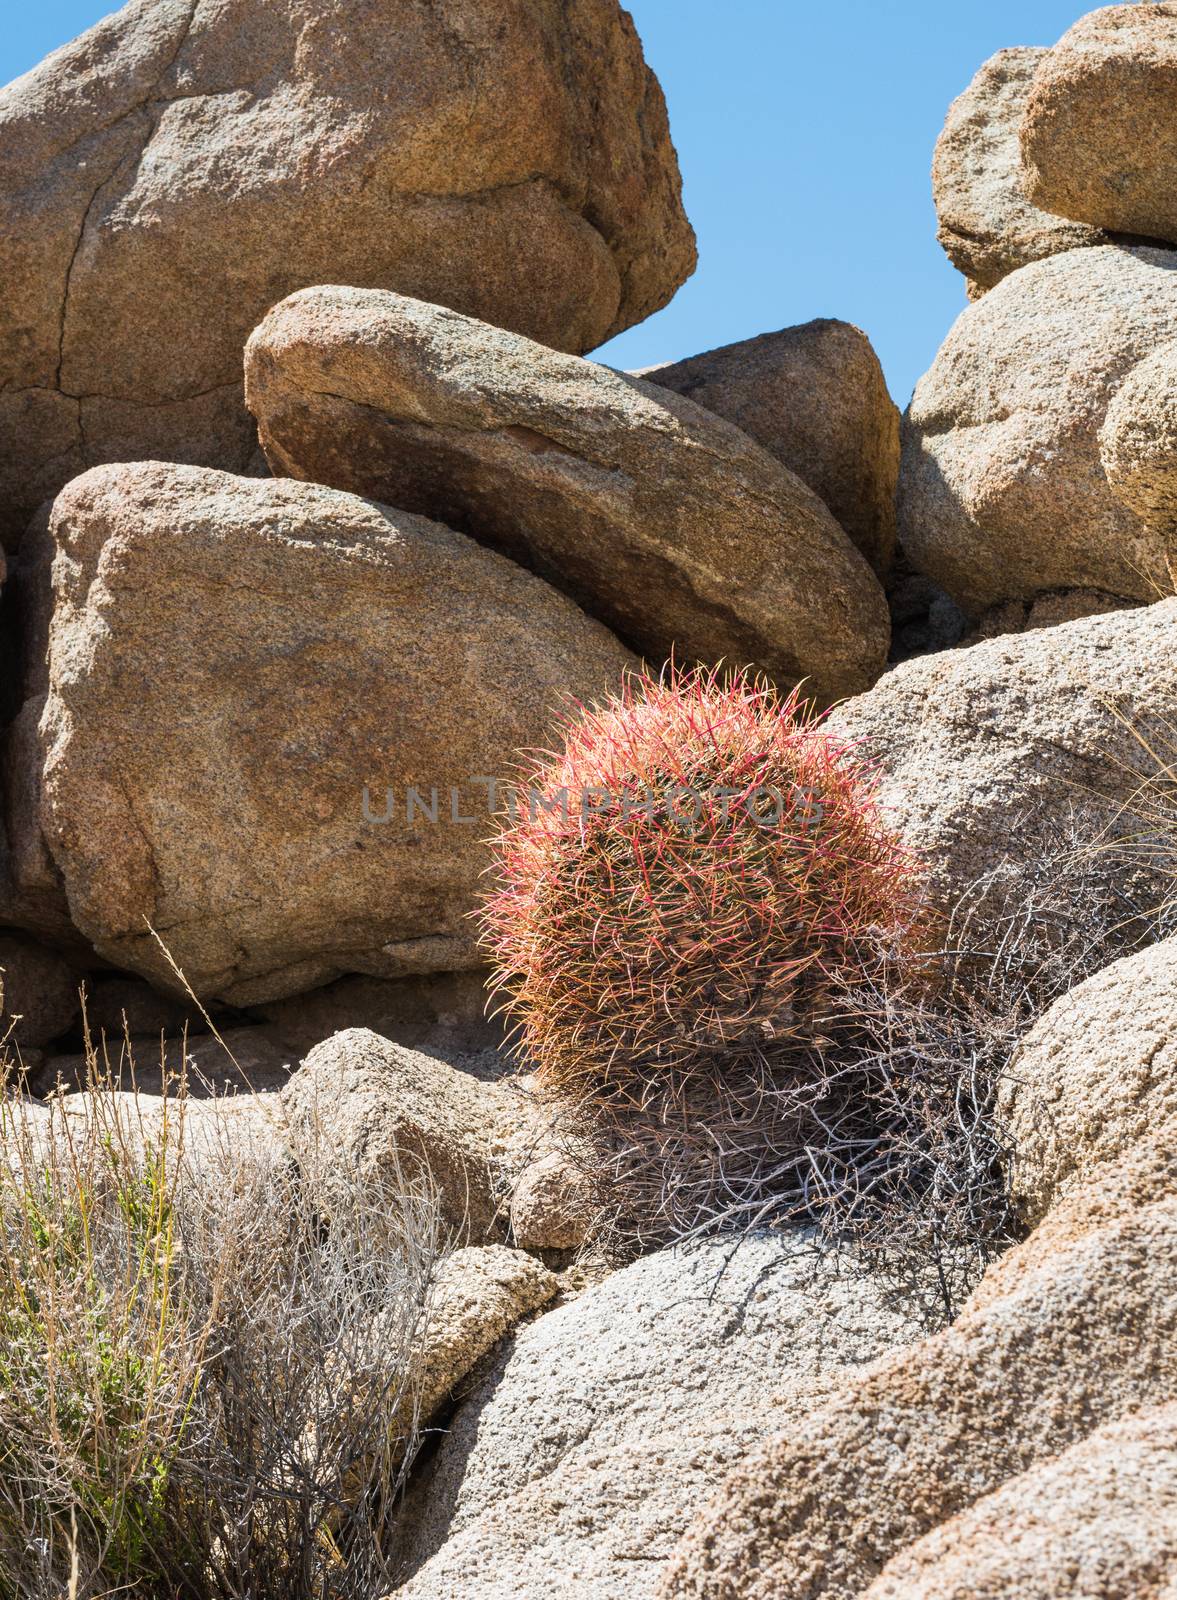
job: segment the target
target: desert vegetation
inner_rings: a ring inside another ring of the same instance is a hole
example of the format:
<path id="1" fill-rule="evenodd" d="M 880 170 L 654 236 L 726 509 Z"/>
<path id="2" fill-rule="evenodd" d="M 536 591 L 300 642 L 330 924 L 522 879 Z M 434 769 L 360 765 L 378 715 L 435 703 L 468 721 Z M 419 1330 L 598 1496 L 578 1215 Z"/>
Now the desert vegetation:
<path id="1" fill-rule="evenodd" d="M 636 1249 L 790 1222 L 814 1223 L 826 1247 L 850 1245 L 904 1278 L 933 1284 L 941 1316 L 952 1316 L 989 1261 L 1018 1236 L 1006 1193 L 1010 1153 L 993 1122 L 994 1085 L 1028 1026 L 1059 996 L 1110 961 L 1162 935 L 1172 912 L 1146 896 L 1172 860 L 1172 764 L 1141 734 L 1139 783 L 1108 835 L 1076 819 L 1055 828 L 1030 872 L 999 865 L 951 902 L 938 893 L 878 810 L 876 771 L 858 749 L 829 731 L 798 690 L 784 697 L 749 673 L 670 668 L 659 678 L 634 675 L 610 701 L 568 717 L 563 749 L 522 769 L 497 844 L 499 880 L 482 913 L 485 943 L 497 967 L 492 987 L 513 1024 L 516 1050 L 565 1124 L 569 1144 L 596 1189 L 615 1242 Z M 1147 863 L 1136 900 L 1125 884 Z"/>
<path id="2" fill-rule="evenodd" d="M 8 1600 L 123 1594 L 217 1600 L 372 1595 L 389 1582 L 395 1495 L 416 1442 L 416 1367 L 434 1269 L 445 1246 L 435 1202 L 418 1173 L 384 1187 L 335 1184 L 328 1171 L 300 1170 L 264 1141 L 244 1138 L 241 1116 L 213 1101 L 190 1102 L 184 1083 L 150 1103 L 95 1079 L 83 1092 L 38 1104 L 4 1089 L 0 1171 L 0 1592 Z"/>
<path id="3" fill-rule="evenodd" d="M 1170 1403 L 1177 1390 L 1177 355 L 1177 4 L 1118 6 L 1083 19 L 1054 46 L 1001 49 L 951 104 L 931 172 L 941 242 L 963 275 L 960 312 L 901 416 L 869 334 L 831 316 L 758 333 L 741 282 L 695 354 L 649 347 L 639 371 L 611 340 L 670 302 L 697 262 L 665 101 L 619 0 L 132 0 L 0 91 L 0 1395 L 0 1600 L 887 1600 L 932 1591 L 980 1600 L 1177 1593 Z M 841 203 L 833 236 L 788 202 L 764 219 L 837 257 L 893 315 L 917 278 Z M 896 83 L 835 26 L 816 133 L 874 78 L 889 128 Z M 776 151 L 727 160 L 702 115 L 747 136 L 706 71 L 691 146 L 745 184 Z M 767 6 L 693 8 L 725 41 L 792 24 Z M 711 262 L 780 281 L 755 219 Z M 1119 1441 L 1115 1474 L 1091 1471 L 1099 1440 Z M 893 138 L 840 143 L 885 165 Z M 905 36 L 875 7 L 892 66 Z"/>

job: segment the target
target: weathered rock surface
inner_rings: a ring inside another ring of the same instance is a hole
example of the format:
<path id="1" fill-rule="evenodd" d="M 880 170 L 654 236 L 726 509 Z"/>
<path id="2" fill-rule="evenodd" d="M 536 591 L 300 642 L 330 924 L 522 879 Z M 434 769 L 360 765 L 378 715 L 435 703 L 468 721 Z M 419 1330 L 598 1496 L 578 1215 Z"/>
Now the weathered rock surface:
<path id="1" fill-rule="evenodd" d="M 1112 964 L 1056 1002 L 1029 1032 L 1003 1076 L 997 1107 L 1014 1152 L 1012 1186 L 1015 1200 L 1028 1222 L 1036 1222 L 1075 1185 L 1085 1182 L 1095 1167 L 1119 1157 L 1165 1122 L 1177 1123 L 1177 939 L 1170 939 Z"/>
<path id="2" fill-rule="evenodd" d="M 1158 742 L 1177 711 L 1177 599 L 931 655 L 899 665 L 871 691 L 834 711 L 830 730 L 860 743 L 880 764 L 882 806 L 929 867 L 934 884 L 949 904 L 1008 862 L 1012 891 L 1071 839 L 1115 838 L 1140 832 L 1140 823 L 1126 808 L 1151 763 L 1135 733 Z M 1165 880 L 1149 888 L 1143 858 L 1141 895 L 1150 908 L 1167 889 Z M 1123 889 L 1128 877 L 1122 860 L 1116 866 Z"/>
<path id="3" fill-rule="evenodd" d="M 1131 370 L 1109 405 L 1100 433 L 1100 460 L 1111 492 L 1146 525 L 1171 536 L 1177 533 L 1177 341 L 1160 347 Z"/>
<path id="4" fill-rule="evenodd" d="M 751 1240 L 735 1251 L 723 1240 L 691 1252 L 667 1251 L 637 1262 L 522 1331 L 459 1410 L 427 1481 L 409 1506 L 407 1534 L 415 1562 L 430 1557 L 398 1595 L 418 1600 L 473 1594 L 491 1600 L 559 1594 L 595 1600 L 633 1600 L 653 1593 L 661 1566 L 675 1539 L 724 1466 L 737 1459 L 801 1395 L 810 1401 L 846 1369 L 916 1335 L 916 1325 L 869 1278 L 816 1259 L 804 1238 L 776 1236 Z"/>
<path id="5" fill-rule="evenodd" d="M 360 1182 L 387 1181 L 401 1174 L 410 1185 L 423 1179 L 436 1190 L 445 1222 L 471 1242 L 506 1238 L 506 1195 L 513 1171 L 509 1147 L 530 1113 L 525 1097 L 516 1087 L 484 1083 L 442 1061 L 400 1047 L 367 1030 L 354 1027 L 315 1047 L 283 1092 L 283 1106 L 293 1150 L 355 1173 Z"/>
<path id="6" fill-rule="evenodd" d="M 899 458 L 899 413 L 888 392 L 882 368 L 866 334 L 850 324 L 831 318 L 806 323 L 634 374 L 645 381 L 669 388 L 738 426 L 816 492 L 876 572 L 883 576 L 891 565 L 895 544 L 895 499 Z"/>
<path id="7" fill-rule="evenodd" d="M 574 1250 L 589 1240 L 599 1219 L 601 1203 L 582 1166 L 560 1149 L 551 1149 L 524 1165 L 511 1193 L 509 1214 L 512 1240 L 520 1248 L 526 1250 Z"/>
<path id="8" fill-rule="evenodd" d="M 865 1593 L 864 1600 L 1108 1600 L 1109 1596 L 1157 1597 L 1169 1593 L 1177 1571 L 1177 1405 L 1167 1405 L 1098 1430 L 1090 1438 L 1003 1486 L 893 1559 Z"/>
<path id="9" fill-rule="evenodd" d="M 1051 212 L 1102 228 L 1177 244 L 1177 4 L 1151 2 L 1146 4 L 1119 4 L 1095 10 L 1079 19 L 1037 65 L 1021 127 L 1021 152 L 1025 189 L 1031 201 Z"/>
<path id="10" fill-rule="evenodd" d="M 1068 252 L 1027 266 L 1000 283 L 959 317 L 930 369 L 918 383 L 905 423 L 899 494 L 899 536 L 913 561 L 974 617 L 996 603 L 1059 589 L 1092 589 L 1144 601 L 1169 591 L 1174 538 L 1148 529 L 1111 490 L 1101 464 L 1099 436 L 1112 397 L 1131 369 L 1158 344 L 1177 337 L 1177 253 L 1152 249 L 1105 246 Z"/>
<path id="11" fill-rule="evenodd" d="M 954 265 L 970 282 L 970 299 L 995 286 L 1004 276 L 1029 263 L 1063 251 L 1105 242 L 1099 230 L 1052 215 L 1028 201 L 1020 168 L 1019 131 L 1034 71 L 1047 51 L 1033 48 L 1002 49 L 982 65 L 966 89 L 951 105 L 933 157 L 932 183 L 939 224 L 938 239 Z"/>
<path id="12" fill-rule="evenodd" d="M 80 975 L 53 951 L 19 934 L 0 933 L 0 1039 L 21 1049 L 38 1048 L 65 1034 L 80 1017 Z"/>
<path id="13" fill-rule="evenodd" d="M 246 354 L 247 394 L 274 470 L 343 487 L 439 518 L 531 565 L 660 666 L 674 649 L 679 658 L 753 663 L 785 683 L 809 677 L 817 694 L 827 700 L 869 685 L 881 669 L 889 636 L 885 600 L 871 570 L 815 494 L 738 429 L 665 389 L 558 352 L 437 306 L 375 291 L 328 287 L 301 292 L 274 309 L 251 337 Z"/>
<path id="14" fill-rule="evenodd" d="M 632 21 L 614 0 L 457 0 L 441 9 L 407 0 L 134 0 L 0 93 L 0 353 L 0 503 L 11 538 L 40 501 L 90 464 L 155 457 L 243 470 L 254 449 L 254 430 L 241 402 L 240 350 L 267 307 L 300 286 L 339 279 L 425 296 L 570 350 L 583 351 L 658 309 L 692 270 L 696 258 L 660 88 L 646 66 Z"/>
<path id="15" fill-rule="evenodd" d="M 658 1592 L 666 1600 L 782 1600 L 783 1596 L 820 1595 L 823 1600 L 848 1600 L 863 1593 L 890 1559 L 1015 1478 L 1088 1438 L 1096 1429 L 1170 1401 L 1177 1376 L 1177 1299 L 1171 1291 L 1177 1260 L 1176 1164 L 1170 1139 L 1165 1183 L 1121 1210 L 1128 1197 L 1114 1169 L 1107 1178 L 1114 1195 L 1113 1215 L 1101 1215 L 1093 1196 L 1081 1195 L 1071 1216 L 1064 1202 L 1043 1228 L 993 1267 L 955 1324 L 926 1342 L 881 1358 L 864 1375 L 850 1377 L 837 1396 L 743 1460 L 683 1541 Z"/>
<path id="16" fill-rule="evenodd" d="M 542 745 L 565 695 L 587 700 L 616 685 L 630 658 L 611 635 L 530 574 L 446 528 L 317 486 L 235 478 L 201 469 L 148 464 L 95 469 L 57 498 L 52 526 L 57 546 L 48 703 L 40 723 L 43 775 L 37 815 L 77 927 L 107 959 L 174 989 L 176 978 L 147 925 L 155 929 L 197 993 L 244 1005 L 280 998 L 351 971 L 386 976 L 474 965 L 469 919 L 484 866 L 486 791 L 470 780 L 502 773 L 519 749 Z M 423 806 L 410 808 L 409 784 L 418 786 Z"/>
<path id="17" fill-rule="evenodd" d="M 422 1343 L 418 1398 L 420 1423 L 426 1425 L 476 1366 L 520 1321 L 549 1303 L 557 1293 L 559 1280 L 531 1255 L 499 1245 L 456 1249 L 441 1262 L 431 1288 Z"/>

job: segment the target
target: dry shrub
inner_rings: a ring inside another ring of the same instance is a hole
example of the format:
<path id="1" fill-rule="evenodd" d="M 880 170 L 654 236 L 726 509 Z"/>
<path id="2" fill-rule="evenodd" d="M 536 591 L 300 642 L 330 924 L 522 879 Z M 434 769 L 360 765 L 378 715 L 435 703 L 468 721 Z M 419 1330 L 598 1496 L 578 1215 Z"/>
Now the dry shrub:
<path id="1" fill-rule="evenodd" d="M 881 986 L 861 997 L 868 1024 L 843 1052 L 842 1065 L 864 1110 L 860 1147 L 803 1201 L 829 1243 L 849 1243 L 909 1285 L 931 1279 L 942 1316 L 952 1317 L 992 1259 L 1021 1235 L 1007 1196 L 1010 1152 L 993 1117 L 996 1085 L 1028 1028 L 1062 995 L 1113 961 L 1166 934 L 1167 918 L 1149 891 L 1154 875 L 1143 873 L 1137 899 L 1110 858 L 1091 847 L 1091 814 L 1077 813 L 1060 823 L 1041 822 L 1033 831 L 1039 847 L 1027 861 L 1006 861 L 973 886 L 945 918 L 943 944 L 932 954 L 939 981 L 919 995 Z"/>
<path id="2" fill-rule="evenodd" d="M 1127 744 L 1129 755 L 1114 762 L 1119 787 L 1128 787 L 1127 798 L 1117 807 L 1113 818 L 1088 845 L 1089 854 L 1107 859 L 1110 871 L 1130 882 L 1140 879 L 1151 888 L 1153 917 L 1163 931 L 1177 924 L 1177 697 L 1145 720 L 1109 703 L 1106 708 L 1122 735 L 1118 743 Z"/>
<path id="3" fill-rule="evenodd" d="M 396 1496 L 415 1444 L 418 1388 L 414 1370 L 435 1263 L 443 1246 L 436 1199 L 417 1182 L 359 1190 L 333 1179 L 326 1157 L 318 1174 L 291 1165 L 277 1140 L 256 1135 L 261 1102 L 189 1102 L 182 1087 L 152 1103 L 97 1085 L 40 1106 L 4 1093 L 0 1174 L 0 1595 L 5 1600 L 55 1600 L 62 1595 L 191 1596 L 195 1600 L 296 1600 L 373 1595 L 392 1587 L 392 1523 Z"/>
<path id="4" fill-rule="evenodd" d="M 207 1555 L 205 1594 L 220 1600 L 295 1600 L 318 1595 L 366 1600 L 392 1587 L 392 1538 L 397 1496 L 417 1441 L 420 1354 L 434 1271 L 445 1244 L 438 1202 L 418 1166 L 411 1175 L 396 1166 L 360 1187 L 334 1166 L 331 1150 L 301 1150 L 297 1168 L 270 1143 L 241 1152 L 240 1141 L 223 1141 L 202 1156 L 202 1174 L 184 1191 L 182 1241 L 188 1272 L 214 1329 L 199 1395 L 202 1411 L 201 1447 L 185 1453 L 181 1501 Z"/>
<path id="5" fill-rule="evenodd" d="M 607 1207 L 612 1245 L 621 1251 L 721 1232 L 740 1233 L 779 1223 L 813 1223 L 822 1250 L 845 1248 L 924 1298 L 935 1321 L 953 1316 L 989 1262 L 1020 1235 L 1007 1198 L 1008 1155 L 992 1116 L 996 1082 L 1027 1028 L 1058 996 L 1158 931 L 1146 904 L 1127 916 L 1122 894 L 1108 896 L 1106 865 L 1067 827 L 1036 858 L 1032 869 L 1005 865 L 977 884 L 940 926 L 942 944 L 920 956 L 920 983 L 885 969 L 846 993 L 840 1014 L 827 1014 L 822 1044 L 798 1049 L 786 1066 L 763 1058 L 760 1079 L 665 1085 L 653 1115 L 602 1118 L 596 1106 L 565 1105 L 569 1139 Z"/>

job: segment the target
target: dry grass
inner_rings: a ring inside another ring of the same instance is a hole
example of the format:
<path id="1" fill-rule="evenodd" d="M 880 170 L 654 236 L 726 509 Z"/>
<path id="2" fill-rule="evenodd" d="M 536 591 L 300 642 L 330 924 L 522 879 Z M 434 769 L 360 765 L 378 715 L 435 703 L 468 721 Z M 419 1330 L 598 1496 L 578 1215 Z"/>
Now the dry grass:
<path id="1" fill-rule="evenodd" d="M 371 1596 L 392 1586 L 392 1512 L 418 1426 L 415 1366 L 435 1263 L 444 1245 L 434 1195 L 399 1180 L 362 1193 L 333 1183 L 327 1151 L 319 1171 L 293 1167 L 275 1139 L 249 1135 L 262 1111 L 249 1100 L 189 1102 L 183 1087 L 149 1102 L 96 1085 L 38 1107 L 5 1088 L 0 1111 L 0 1592 L 4 1600 L 94 1600 L 107 1594 L 216 1600 L 303 1600 Z"/>
<path id="2" fill-rule="evenodd" d="M 153 1553 L 165 1538 L 170 1474 L 188 1427 L 209 1335 L 178 1279 L 175 1228 L 176 1162 L 166 1137 L 155 1149 L 131 1153 L 118 1120 L 100 1114 L 89 1128 L 6 1097 L 2 1109 L 5 1159 L 0 1160 L 0 1593 L 8 1600 L 38 1600 L 70 1591 L 83 1597 L 112 1590 L 141 1575 L 150 1584 L 164 1583 L 166 1574 Z"/>
<path id="3" fill-rule="evenodd" d="M 1131 755 L 1115 763 L 1118 784 L 1129 791 L 1106 830 L 1088 845 L 1090 855 L 1107 858 L 1111 870 L 1130 880 L 1141 873 L 1154 888 L 1153 915 L 1163 930 L 1177 924 L 1177 697 L 1170 706 L 1145 722 L 1131 717 L 1113 703 L 1105 706 L 1109 716 L 1125 737 Z"/>

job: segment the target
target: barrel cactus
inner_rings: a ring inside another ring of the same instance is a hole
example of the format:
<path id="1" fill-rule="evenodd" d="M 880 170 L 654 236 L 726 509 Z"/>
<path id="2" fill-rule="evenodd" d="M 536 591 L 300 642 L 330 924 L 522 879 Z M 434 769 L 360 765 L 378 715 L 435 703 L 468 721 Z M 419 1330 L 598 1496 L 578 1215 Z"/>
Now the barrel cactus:
<path id="1" fill-rule="evenodd" d="M 494 984 L 542 1090 L 573 1111 L 597 1152 L 615 1152 L 609 1183 L 658 1235 L 679 1234 L 734 1206 L 754 1216 L 798 1205 L 812 1179 L 815 1143 L 826 1164 L 847 1159 L 839 1143 L 870 1136 L 844 1127 L 851 1087 L 839 1082 L 838 1041 L 859 1027 L 862 999 L 895 972 L 918 967 L 924 902 L 919 872 L 877 807 L 877 779 L 866 759 L 830 735 L 796 690 L 786 696 L 744 673 L 670 668 L 661 678 L 635 676 L 607 703 L 567 719 L 563 751 L 532 760 L 509 795 L 497 849 L 497 880 L 482 910 L 483 941 L 497 971 Z"/>

